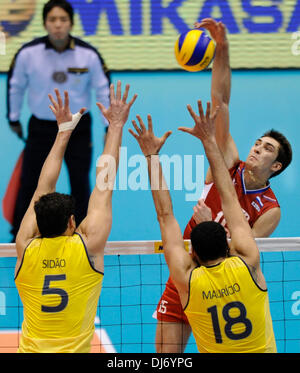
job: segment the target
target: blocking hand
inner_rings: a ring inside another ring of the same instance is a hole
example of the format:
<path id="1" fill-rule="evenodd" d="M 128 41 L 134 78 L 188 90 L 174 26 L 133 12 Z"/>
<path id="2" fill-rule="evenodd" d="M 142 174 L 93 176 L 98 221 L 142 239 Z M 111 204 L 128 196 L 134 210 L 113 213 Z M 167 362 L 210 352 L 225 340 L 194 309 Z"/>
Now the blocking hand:
<path id="1" fill-rule="evenodd" d="M 119 80 L 117 83 L 116 95 L 114 89 L 114 84 L 110 84 L 110 104 L 109 108 L 106 108 L 99 102 L 96 103 L 98 107 L 102 113 L 109 123 L 109 126 L 122 127 L 124 126 L 128 118 L 129 113 L 132 106 L 137 97 L 136 93 L 131 100 L 127 104 L 126 100 L 127 101 L 130 85 L 126 84 L 125 91 L 122 98 L 121 95 L 121 83 Z"/>
<path id="2" fill-rule="evenodd" d="M 56 93 L 57 102 L 50 93 L 48 96 L 53 105 L 49 105 L 50 109 L 51 109 L 55 116 L 59 127 L 61 123 L 64 123 L 72 121 L 73 116 L 70 110 L 69 103 L 69 99 L 68 92 L 64 90 L 64 103 L 60 95 L 59 89 L 55 89 L 55 95 Z M 81 108 L 79 112 L 81 115 L 85 112 L 86 108 Z"/>
<path id="3" fill-rule="evenodd" d="M 138 142 L 141 149 L 144 155 L 147 156 L 153 155 L 158 153 L 164 144 L 167 138 L 171 135 L 172 131 L 168 131 L 160 138 L 156 137 L 153 131 L 152 119 L 150 115 L 147 116 L 148 122 L 148 130 L 145 126 L 141 117 L 137 114 L 137 118 L 139 122 L 140 126 L 138 126 L 135 120 L 132 120 L 132 123 L 136 131 L 136 133 L 131 129 L 128 131 L 135 137 Z"/>
<path id="4" fill-rule="evenodd" d="M 179 127 L 178 130 L 188 133 L 200 139 L 202 142 L 210 138 L 214 138 L 215 134 L 215 120 L 219 110 L 219 107 L 217 106 L 215 111 L 211 116 L 210 111 L 211 105 L 209 101 L 207 104 L 207 108 L 205 116 L 202 107 L 202 103 L 199 99 L 198 104 L 199 115 L 196 115 L 191 106 L 192 105 L 187 105 L 187 108 L 192 118 L 194 119 L 195 125 L 193 128 L 183 127 Z"/>

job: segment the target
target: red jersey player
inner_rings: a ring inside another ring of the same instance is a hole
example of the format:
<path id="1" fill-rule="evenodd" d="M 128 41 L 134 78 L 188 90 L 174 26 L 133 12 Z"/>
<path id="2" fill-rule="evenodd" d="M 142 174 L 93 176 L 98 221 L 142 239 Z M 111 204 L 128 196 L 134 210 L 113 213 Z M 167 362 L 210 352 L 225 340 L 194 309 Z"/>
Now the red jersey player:
<path id="1" fill-rule="evenodd" d="M 282 134 L 273 130 L 267 132 L 255 142 L 245 162 L 240 161 L 238 151 L 229 131 L 229 105 L 231 85 L 231 73 L 229 61 L 229 48 L 224 25 L 212 19 L 205 19 L 194 26 L 208 29 L 216 44 L 216 51 L 212 71 L 211 97 L 213 108 L 212 113 L 218 105 L 219 111 L 216 120 L 216 139 L 232 178 L 242 210 L 252 229 L 254 237 L 268 237 L 276 228 L 280 220 L 280 205 L 270 187 L 269 179 L 281 173 L 291 162 L 292 152 L 290 144 Z M 157 307 L 156 316 L 158 321 L 156 333 L 156 352 L 164 352 L 179 353 L 184 351 L 191 330 L 182 308 L 177 290 L 170 277 Z M 209 168 L 206 176 L 205 185 L 202 198 L 194 208 L 194 213 L 187 226 L 184 233 L 184 238 L 189 239 L 192 228 L 204 220 L 214 220 L 227 227 L 224 219 L 220 199 Z M 185 128 L 179 129 L 197 137 L 197 130 L 195 126 L 193 129 Z M 191 116 L 195 115 L 188 107 Z M 199 114 L 203 115 L 199 105 Z"/>
<path id="2" fill-rule="evenodd" d="M 241 207 L 250 226 L 253 227 L 258 218 L 272 208 L 280 206 L 271 188 L 269 182 L 265 187 L 253 190 L 247 190 L 244 179 L 245 166 L 245 162 L 239 160 L 236 165 L 229 170 Z M 205 205 L 210 207 L 211 220 L 218 222 L 226 228 L 226 222 L 223 215 L 220 197 L 216 187 L 214 183 L 205 184 L 202 196 L 202 200 L 205 201 Z M 201 201 L 199 201 L 198 206 L 195 207 L 195 213 L 186 226 L 184 233 L 184 238 L 189 240 L 192 229 L 200 222 L 201 211 L 197 215 L 197 210 L 201 209 Z"/>

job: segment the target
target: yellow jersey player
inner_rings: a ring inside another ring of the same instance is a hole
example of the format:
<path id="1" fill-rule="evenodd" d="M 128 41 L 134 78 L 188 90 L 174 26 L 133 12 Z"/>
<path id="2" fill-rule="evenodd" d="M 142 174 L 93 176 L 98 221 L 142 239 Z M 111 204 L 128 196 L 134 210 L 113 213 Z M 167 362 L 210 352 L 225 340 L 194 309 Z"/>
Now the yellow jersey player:
<path id="1" fill-rule="evenodd" d="M 222 203 L 222 207 L 232 239 L 228 246 L 225 228 L 220 224 L 213 221 L 202 222 L 194 228 L 191 234 L 192 256 L 185 249 L 181 230 L 174 216 L 170 194 L 163 176 L 158 153 L 170 133 L 169 131 L 160 139 L 153 134 L 151 117 L 148 115 L 148 130 L 139 116 L 140 127 L 134 122 L 137 133 L 130 131 L 137 140 L 147 160 L 153 198 L 161 231 L 164 253 L 171 277 L 178 291 L 183 308 L 193 332 L 199 352 L 221 353 L 276 352 L 276 347 L 265 279 L 260 267 L 260 255 L 250 227 L 243 214 L 231 179 L 222 155 L 216 141 L 214 124 L 218 109 L 210 117 L 210 102 L 205 116 L 203 112 L 201 101 L 198 101 L 199 115 L 196 115 L 189 104 L 188 109 L 195 122 L 194 128 L 179 128 L 197 137 L 202 141 Z"/>
<path id="2" fill-rule="evenodd" d="M 27 211 L 22 221 L 16 240 L 17 260 L 15 272 L 15 282 L 24 307 L 24 317 L 19 352 L 47 353 L 60 352 L 89 352 L 94 331 L 94 322 L 104 274 L 104 249 L 111 229 L 112 219 L 112 191 L 119 160 L 119 146 L 121 145 L 123 128 L 127 120 L 131 106 L 136 99 L 136 95 L 127 103 L 129 84 L 121 98 L 121 83 L 118 82 L 115 96 L 114 85 L 110 86 L 110 107 L 106 108 L 100 103 L 96 103 L 109 124 L 107 138 L 103 153 L 98 159 L 96 173 L 96 185 L 90 197 L 87 215 L 77 228 L 74 216 L 74 202 L 71 196 L 54 192 L 60 172 L 65 151 L 72 133 L 85 109 L 81 109 L 79 113 L 72 115 L 69 108 L 69 98 L 66 91 L 64 102 L 56 89 L 57 102 L 50 94 L 51 108 L 57 120 L 58 130 L 54 144 L 43 166 L 37 187 Z"/>

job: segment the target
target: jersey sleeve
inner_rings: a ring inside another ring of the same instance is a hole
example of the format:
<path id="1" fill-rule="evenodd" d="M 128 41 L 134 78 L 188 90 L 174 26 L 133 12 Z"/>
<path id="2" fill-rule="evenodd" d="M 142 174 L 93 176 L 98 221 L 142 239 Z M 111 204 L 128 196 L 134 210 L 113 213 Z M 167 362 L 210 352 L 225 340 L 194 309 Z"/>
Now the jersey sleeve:
<path id="1" fill-rule="evenodd" d="M 28 83 L 28 79 L 26 71 L 26 53 L 24 50 L 17 53 L 14 58 L 8 73 L 7 88 L 7 119 L 10 121 L 15 121 L 19 120 L 21 110 L 23 102 L 25 91 L 27 87 Z"/>
<path id="2" fill-rule="evenodd" d="M 107 109 L 110 104 L 109 90 L 110 82 L 110 75 L 104 62 L 100 54 L 95 52 L 93 54 L 91 66 L 91 71 L 92 87 L 95 89 L 97 101 L 101 102 Z M 103 121 L 105 126 L 109 126 L 107 121 L 102 115 Z"/>

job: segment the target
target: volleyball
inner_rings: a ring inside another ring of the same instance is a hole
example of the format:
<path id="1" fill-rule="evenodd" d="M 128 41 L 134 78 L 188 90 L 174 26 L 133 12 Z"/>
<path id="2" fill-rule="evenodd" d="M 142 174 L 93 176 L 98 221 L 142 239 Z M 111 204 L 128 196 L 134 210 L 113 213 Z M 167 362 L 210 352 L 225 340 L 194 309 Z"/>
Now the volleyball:
<path id="1" fill-rule="evenodd" d="M 215 51 L 215 45 L 212 39 L 202 30 L 195 29 L 184 33 L 179 36 L 175 44 L 175 53 L 176 59 L 179 65 L 184 69 L 191 72 L 195 72 L 200 71 L 208 67 L 212 61 L 214 57 Z"/>

